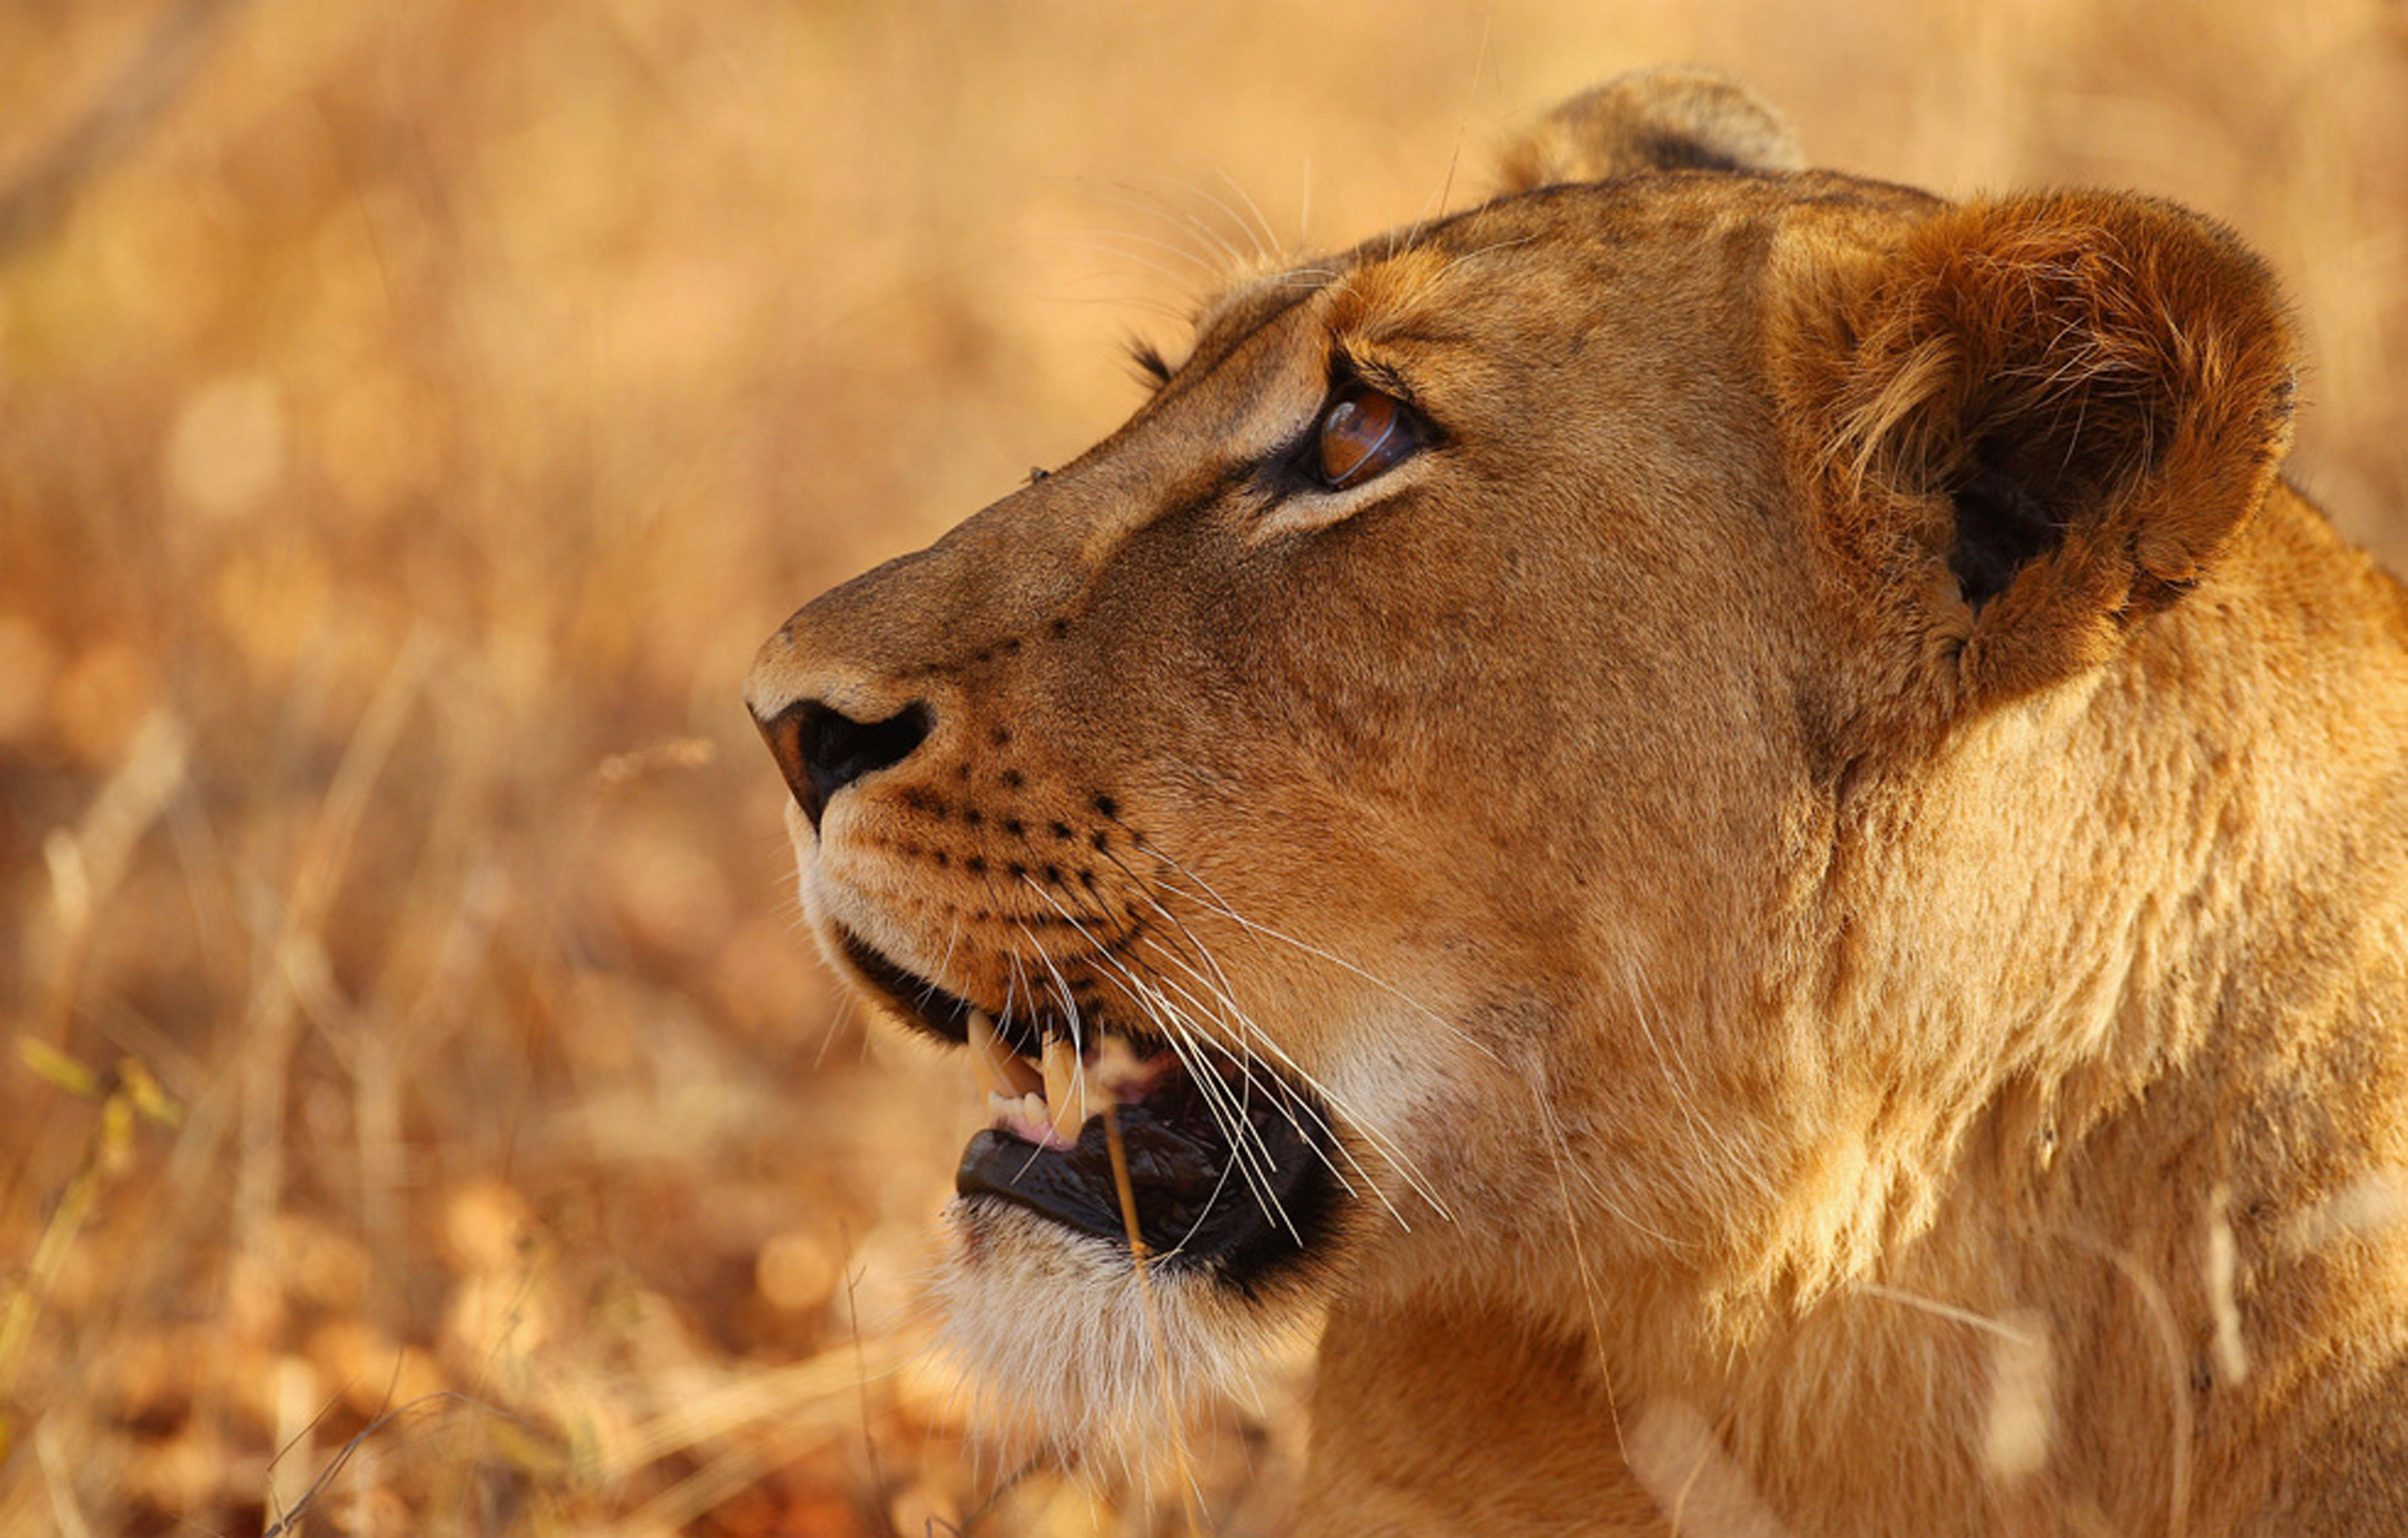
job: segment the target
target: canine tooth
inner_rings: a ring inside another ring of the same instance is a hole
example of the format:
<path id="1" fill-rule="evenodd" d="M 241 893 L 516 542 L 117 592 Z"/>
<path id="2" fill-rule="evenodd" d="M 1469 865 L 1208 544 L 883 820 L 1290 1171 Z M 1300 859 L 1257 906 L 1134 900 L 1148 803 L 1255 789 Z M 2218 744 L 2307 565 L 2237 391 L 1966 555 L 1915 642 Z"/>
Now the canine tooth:
<path id="1" fill-rule="evenodd" d="M 1048 1039 L 1044 1048 L 1043 1073 L 1050 1122 L 1056 1135 L 1068 1142 L 1074 1142 L 1086 1115 L 1086 1095 L 1078 1053 L 1066 1038 Z"/>
<path id="2" fill-rule="evenodd" d="M 1033 1069 L 1004 1043 L 991 1018 L 980 1012 L 972 1011 L 966 1029 L 974 1071 L 980 1088 L 1012 1099 L 1041 1088 L 1041 1080 Z"/>
<path id="3" fill-rule="evenodd" d="M 972 1067 L 979 1087 L 992 1096 L 1008 1096 L 1015 1088 L 1002 1065 L 1012 1056 L 1002 1045 L 991 1020 L 982 1013 L 972 1011 L 968 1018 L 967 1032 Z"/>
<path id="4" fill-rule="evenodd" d="M 1051 1124 L 1055 1136 L 1066 1143 L 1076 1143 L 1085 1118 L 1082 1107 L 1067 1106 L 1054 1112 Z"/>
<path id="5" fill-rule="evenodd" d="M 1044 1092 L 1049 1104 L 1059 1106 L 1068 1100 L 1070 1071 L 1070 1047 L 1066 1040 L 1058 1038 L 1047 1039 L 1043 1046 L 1041 1063 Z"/>
<path id="6" fill-rule="evenodd" d="M 1037 1071 L 1023 1057 L 1003 1049 L 1000 1060 L 1001 1067 L 1013 1091 L 1025 1094 L 1037 1092 L 1042 1089 L 1042 1081 Z"/>

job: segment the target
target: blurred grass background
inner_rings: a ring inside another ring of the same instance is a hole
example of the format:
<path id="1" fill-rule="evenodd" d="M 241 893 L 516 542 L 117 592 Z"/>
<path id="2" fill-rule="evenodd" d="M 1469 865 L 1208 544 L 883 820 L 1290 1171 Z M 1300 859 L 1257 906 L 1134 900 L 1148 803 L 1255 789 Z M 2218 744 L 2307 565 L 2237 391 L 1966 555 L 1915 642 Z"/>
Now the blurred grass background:
<path id="1" fill-rule="evenodd" d="M 1737 72 L 1790 113 L 1815 161 L 1956 193 L 2067 181 L 2171 194 L 2236 224 L 2285 277 L 2314 359 L 2294 475 L 2397 567 L 2408 546 L 2408 8 L 2369 0 L 2158 4 L 1498 3 L 1469 7 L 685 4 L 679 0 L 7 0 L 0 11 L 0 1530 L 14 1534 L 261 1532 L 322 1481 L 297 1527 L 319 1534 L 951 1532 L 994 1487 L 941 1373 L 915 1363 L 928 1326 L 912 1291 L 973 1106 L 960 1077 L 842 1004 L 796 933 L 775 780 L 737 702 L 752 646 L 801 600 L 1076 453 L 1138 400 L 1121 340 L 1179 341 L 1179 317 L 1257 222 L 1294 245 L 1337 245 L 1477 194 L 1511 127 L 1598 78 L 1649 62 L 1704 62 Z M 1302 1430 L 1296 1385 L 1283 1381 L 1200 1442 L 1197 1476 L 1222 1531 L 1280 1531 Z M 981 1532 L 1171 1530 L 1178 1494 L 1038 1476 L 1003 1495 Z"/>

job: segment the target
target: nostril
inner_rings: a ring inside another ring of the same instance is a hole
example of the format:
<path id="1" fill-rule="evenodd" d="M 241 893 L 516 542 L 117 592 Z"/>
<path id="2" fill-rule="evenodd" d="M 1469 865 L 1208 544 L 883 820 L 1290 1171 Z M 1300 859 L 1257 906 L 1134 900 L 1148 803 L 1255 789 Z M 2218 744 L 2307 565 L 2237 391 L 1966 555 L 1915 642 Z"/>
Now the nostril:
<path id="1" fill-rule="evenodd" d="M 763 726 L 764 733 L 803 812 L 816 829 L 829 798 L 853 782 L 906 759 L 928 735 L 934 721 L 926 705 L 916 701 L 882 720 L 863 723 L 816 700 L 805 699 Z"/>

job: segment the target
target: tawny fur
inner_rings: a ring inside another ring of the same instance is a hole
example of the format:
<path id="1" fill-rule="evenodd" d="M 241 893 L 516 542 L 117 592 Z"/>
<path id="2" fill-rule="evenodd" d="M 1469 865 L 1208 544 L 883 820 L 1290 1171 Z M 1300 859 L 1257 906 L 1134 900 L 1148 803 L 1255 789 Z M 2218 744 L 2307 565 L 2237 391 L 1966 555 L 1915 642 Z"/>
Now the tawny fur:
<path id="1" fill-rule="evenodd" d="M 1311 1533 L 2332 1534 L 2408 1531 L 2408 598 L 2279 477 L 2296 354 L 2271 277 L 2220 227 L 2145 197 L 2072 193 L 1963 204 L 1788 165 L 1785 136 L 1751 159 L 1684 78 L 1587 97 L 1512 158 L 1521 196 L 1239 290 L 1212 308 L 1192 354 L 1133 421 L 1081 460 L 798 613 L 764 650 L 749 695 L 765 720 L 805 698 L 869 721 L 922 700 L 938 725 L 910 757 L 847 790 L 802 848 L 807 912 L 990 1006 L 1056 976 L 1323 1087 L 1357 1200 L 1310 1263 L 1254 1298 L 1167 1287 L 1142 1320 L 1125 1254 L 1020 1215 L 966 1210 L 948 1290 L 963 1351 L 1001 1394 L 1072 1438 L 1157 1396 L 1153 1352 L 1178 1357 L 1173 1396 L 1225 1381 L 1251 1338 L 1326 1307 L 1304 1529 Z M 1273 492 L 1252 467 L 1312 429 L 1336 357 L 1410 392 L 1441 436 L 1384 476 L 1337 493 Z M 1628 158 L 1669 112 L 1694 125 L 1677 165 L 1736 162 L 1757 172 L 1651 171 Z"/>

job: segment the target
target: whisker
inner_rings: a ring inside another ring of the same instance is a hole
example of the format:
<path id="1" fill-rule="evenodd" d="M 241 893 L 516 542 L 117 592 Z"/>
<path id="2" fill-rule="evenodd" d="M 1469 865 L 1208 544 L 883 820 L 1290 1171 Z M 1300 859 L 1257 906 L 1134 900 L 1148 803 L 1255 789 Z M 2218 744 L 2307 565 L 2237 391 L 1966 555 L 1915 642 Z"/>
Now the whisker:
<path id="1" fill-rule="evenodd" d="M 1468 1045 L 1503 1066 L 1496 1053 L 1461 1031 L 1452 1020 L 1378 976 L 1332 953 L 1239 914 L 1203 877 L 1133 832 L 1131 841 L 1152 856 L 1162 861 L 1200 887 L 1207 896 L 1186 895 L 1232 922 L 1261 937 L 1277 941 L 1337 967 L 1383 991 L 1460 1038 Z"/>
<path id="2" fill-rule="evenodd" d="M 1647 998 L 1640 997 L 1646 981 L 1634 960 L 1625 958 L 1625 985 L 1630 994 L 1636 1020 L 1682 1114 L 1693 1151 L 1692 1167 L 1703 1165 L 1749 1180 L 1759 1195 L 1770 1195 L 1772 1187 L 1761 1170 L 1742 1156 L 1727 1136 L 1701 1114 L 1694 1073 L 1677 1051 L 1658 1038 L 1648 1019 L 1648 1003 L 1654 1000 L 1653 989 L 1646 989 Z M 1721 1157 L 1708 1159 L 1709 1146 Z M 1663 1014 L 1660 1001 L 1655 1002 L 1657 1014 Z"/>
<path id="3" fill-rule="evenodd" d="M 821 1069 L 830 1046 L 840 1033 L 860 1003 L 860 996 L 848 987 L 840 997 L 838 1009 L 822 1034 L 821 1042 L 814 1055 L 812 1067 L 814 1073 Z"/>
<path id="4" fill-rule="evenodd" d="M 1240 183 L 1224 168 L 1216 167 L 1214 171 L 1241 201 L 1253 219 L 1253 228 L 1259 233 L 1257 246 L 1267 261 L 1277 262 L 1281 250 L 1281 241 L 1257 203 Z"/>
<path id="5" fill-rule="evenodd" d="M 1600 1292 L 1583 1241 L 1584 1227 L 1574 1212 L 1567 1172 L 1570 1148 L 1538 1080 L 1534 1075 L 1529 1083 L 1555 1171 L 1564 1218 L 1564 1229 L 1570 1241 L 1582 1285 L 1595 1354 L 1617 1450 L 1628 1461 L 1602 1324 L 1598 1310 Z"/>
<path id="6" fill-rule="evenodd" d="M 1067 245 L 1089 251 L 1145 268 L 1183 292 L 1193 293 L 1197 286 L 1197 280 L 1144 254 L 1104 243 L 1069 237 L 1061 237 Z M 1183 321 L 1186 317 L 1173 310 L 1173 317 Z"/>
<path id="7" fill-rule="evenodd" d="M 1319 1146 L 1296 1114 L 1299 1107 L 1402 1228 L 1410 1232 L 1411 1225 L 1388 1200 L 1386 1194 L 1354 1157 L 1333 1125 L 1308 1101 L 1296 1101 L 1273 1089 L 1264 1089 L 1277 1110 L 1350 1196 L 1357 1194 L 1354 1186 Z M 1443 1213 L 1443 1207 L 1417 1183 L 1403 1155 L 1386 1148 L 1384 1136 L 1359 1116 L 1350 1116 L 1351 1123 L 1362 1128 L 1368 1140 L 1394 1165 L 1412 1187 Z M 1258 1085 L 1248 1060 L 1258 1064 L 1276 1080 L 1280 1071 L 1241 1038 L 1236 1054 L 1240 1068 L 1250 1085 Z M 1334 1106 L 1340 1104 L 1326 1087 L 1291 1063 L 1288 1076 L 1297 1078 Z M 1271 1038 L 1232 1003 L 1233 1024 L 1269 1043 Z M 1178 990 L 1200 1009 L 1205 1007 L 1182 986 Z M 1163 978 L 1166 986 L 1180 987 L 1178 984 Z M 1155 943 L 1148 936 L 1143 942 Z"/>
<path id="8" fill-rule="evenodd" d="M 1240 1105 L 1228 1097 L 1227 1086 L 1203 1058 L 1201 1045 L 1183 1041 L 1188 1034 L 1173 1007 L 1107 948 L 1097 943 L 1074 914 L 1030 877 L 1023 879 L 1058 912 L 1106 963 L 1119 970 L 1151 1018 L 1164 1028 L 1164 1037 L 1205 1096 L 1208 1110 L 1230 1140 L 1234 1162 L 1246 1163 L 1250 1148 L 1263 1173 L 1258 1183 L 1252 1169 L 1241 1170 L 1268 1219 L 1280 1205 L 1269 1185 L 1269 1171 L 1275 1168 Z"/>
<path id="9" fill-rule="evenodd" d="M 1242 254 L 1221 236 L 1157 191 L 1138 185 L 1127 178 L 1096 182 L 1081 179 L 1082 190 L 1100 203 L 1158 222 L 1182 239 L 1200 238 L 1204 252 L 1181 247 L 1188 258 L 1208 271 L 1211 282 L 1217 287 L 1233 268 L 1243 266 Z"/>
<path id="10" fill-rule="evenodd" d="M 1228 241 L 1239 267 L 1273 262 L 1277 260 L 1276 238 L 1266 244 L 1245 219 L 1228 201 L 1202 184 L 1182 179 L 1162 178 L 1167 184 L 1210 204 L 1254 245 L 1251 259 Z M 1203 222 L 1191 214 L 1189 219 L 1203 229 Z"/>
<path id="11" fill-rule="evenodd" d="M 1116 250 L 1109 241 L 1128 241 L 1154 250 L 1192 266 L 1208 284 L 1217 284 L 1226 279 L 1226 266 L 1211 260 L 1182 243 L 1124 228 L 1094 230 L 1094 239 L 1076 239 L 1076 243 L 1102 250 Z M 1197 280 L 1191 278 L 1183 280 L 1189 282 Z"/>
<path id="12" fill-rule="evenodd" d="M 1442 280 L 1458 268 L 1478 258 L 1499 251 L 1512 249 L 1530 243 L 1539 237 L 1535 235 L 1526 235 L 1498 240 L 1458 253 L 1448 261 L 1440 270 L 1433 280 Z"/>
<path id="13" fill-rule="evenodd" d="M 1149 935 L 1140 937 L 1187 971 L 1211 992 L 1218 993 L 1234 1021 L 1280 1057 L 1280 1065 L 1272 1065 L 1240 1037 L 1238 1046 L 1271 1071 L 1281 1066 L 1347 1117 L 1415 1193 L 1448 1221 L 1453 1214 L 1425 1182 L 1408 1156 L 1370 1119 L 1354 1112 L 1331 1087 L 1305 1070 L 1238 1005 L 1225 975 L 1201 941 L 1185 924 L 1153 894 L 1150 884 L 1108 852 L 1107 856 L 1129 877 L 1138 893 L 1203 956 L 1221 982 L 1211 983 L 1175 953 Z M 1403 1229 L 1410 1232 L 1410 1224 L 1387 1199 L 1386 1194 L 1340 1141 L 1338 1147 Z"/>
<path id="14" fill-rule="evenodd" d="M 1220 231 L 1191 211 L 1180 208 L 1158 190 L 1143 187 L 1139 180 L 1123 179 L 1112 183 L 1133 196 L 1150 196 L 1154 200 L 1151 210 L 1157 216 L 1186 229 L 1209 242 L 1224 257 L 1225 270 L 1241 270 L 1248 266 L 1248 254 Z M 1214 203 L 1226 212 L 1227 206 L 1202 190 L 1170 178 L 1154 179 Z"/>
<path id="15" fill-rule="evenodd" d="M 1082 1025 L 1080 1009 L 1067 981 L 1050 955 L 1044 951 L 1024 923 L 1015 925 L 1030 950 L 1044 966 L 1051 977 L 1067 1020 L 1070 1040 L 1074 1049 L 1083 1050 Z"/>
<path id="16" fill-rule="evenodd" d="M 1594 1180 L 1584 1181 L 1588 1189 L 1615 1217 L 1639 1232 L 1676 1249 L 1688 1246 L 1642 1222 L 1626 1209 Z M 1544 1091 L 1543 1074 L 1525 1074 L 1525 1080 L 1531 1086 L 1533 1101 L 1542 1124 L 1548 1131 L 1554 1148 L 1562 1150 L 1558 1157 L 1569 1155 L 1569 1141 L 1554 1115 L 1554 1109 Z M 1563 1175 L 1563 1165 L 1558 1163 L 1558 1174 Z"/>

